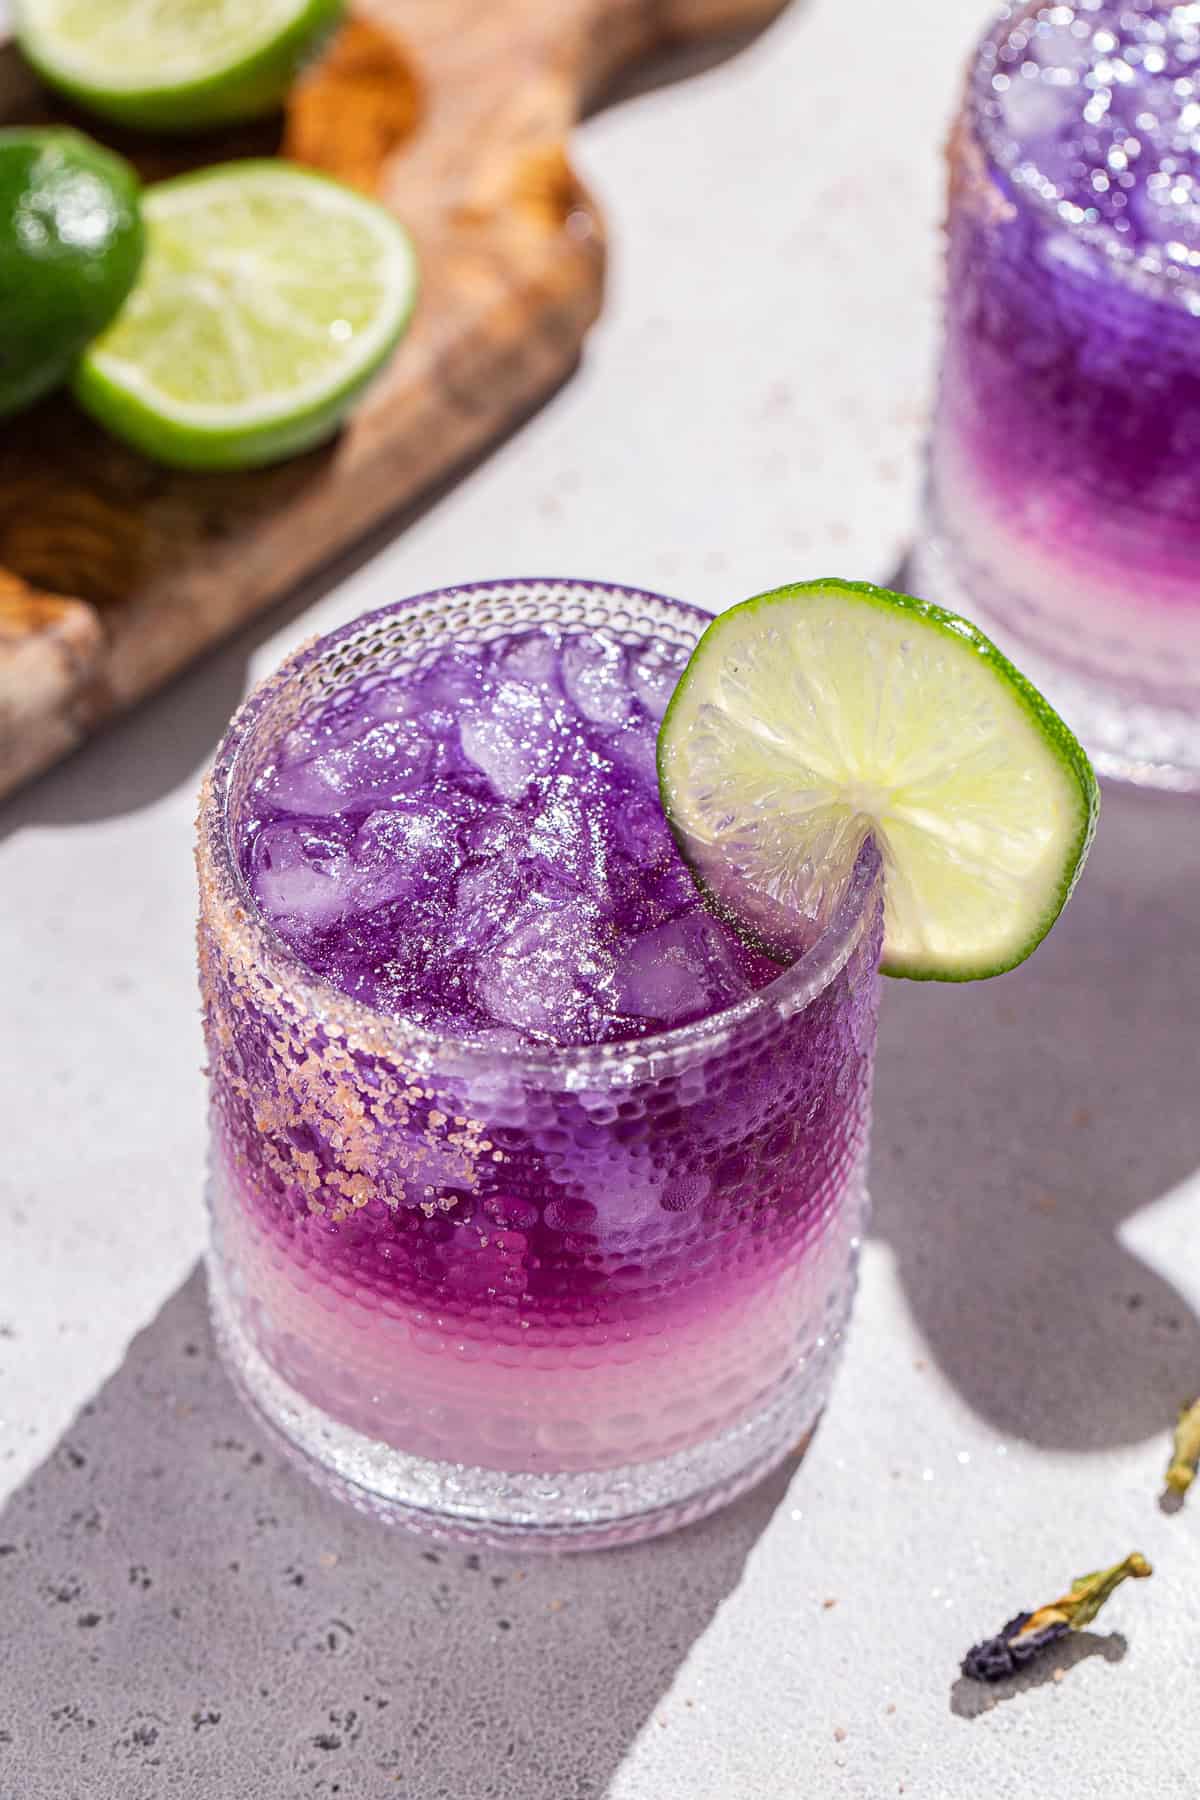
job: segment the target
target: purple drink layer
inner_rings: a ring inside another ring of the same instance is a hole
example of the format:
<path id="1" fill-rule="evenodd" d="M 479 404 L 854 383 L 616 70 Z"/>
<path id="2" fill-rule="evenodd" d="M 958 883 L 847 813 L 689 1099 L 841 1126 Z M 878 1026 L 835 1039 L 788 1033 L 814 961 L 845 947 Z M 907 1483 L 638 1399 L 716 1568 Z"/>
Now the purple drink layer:
<path id="1" fill-rule="evenodd" d="M 262 912 L 309 969 L 358 1000 L 436 1031 L 512 1046 L 524 1041 L 578 1044 L 630 1039 L 708 1015 L 748 996 L 780 972 L 705 910 L 660 811 L 655 763 L 656 727 L 687 657 L 658 643 L 629 646 L 604 633 L 570 635 L 548 628 L 444 651 L 418 672 L 365 685 L 290 732 L 255 786 L 241 829 L 241 863 Z"/>
<path id="2" fill-rule="evenodd" d="M 945 356 L 931 462 L 932 531 L 945 547 L 957 588 L 983 617 L 1048 656 L 1145 701 L 1188 705 L 1200 685 L 1200 250 L 1193 186 L 1200 163 L 1200 105 L 1191 94 L 1200 77 L 1200 14 L 1195 7 L 1079 5 L 1014 8 L 981 48 L 951 148 L 951 201 Z"/>

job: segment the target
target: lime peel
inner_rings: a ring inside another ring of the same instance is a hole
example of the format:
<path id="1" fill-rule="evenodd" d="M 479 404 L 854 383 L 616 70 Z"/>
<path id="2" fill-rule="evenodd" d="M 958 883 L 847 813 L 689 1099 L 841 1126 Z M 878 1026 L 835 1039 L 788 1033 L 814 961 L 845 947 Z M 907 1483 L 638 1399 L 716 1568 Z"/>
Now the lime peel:
<path id="1" fill-rule="evenodd" d="M 19 411 L 65 380 L 84 345 L 107 325 L 125 301 L 138 275 L 144 252 L 144 231 L 139 208 L 140 183 L 131 165 L 73 129 L 43 128 L 0 128 L 0 418 Z"/>

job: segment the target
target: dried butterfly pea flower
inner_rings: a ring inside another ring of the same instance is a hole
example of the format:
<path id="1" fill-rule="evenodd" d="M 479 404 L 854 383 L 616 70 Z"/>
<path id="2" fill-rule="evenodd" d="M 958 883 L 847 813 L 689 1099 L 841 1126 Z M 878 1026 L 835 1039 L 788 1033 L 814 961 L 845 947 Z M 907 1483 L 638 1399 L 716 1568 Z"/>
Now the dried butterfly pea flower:
<path id="1" fill-rule="evenodd" d="M 1190 1405 L 1181 1410 L 1175 1430 L 1172 1458 L 1165 1477 L 1167 1488 L 1183 1496 L 1191 1485 L 1200 1466 L 1200 1397 Z"/>
<path id="2" fill-rule="evenodd" d="M 962 1673 L 970 1679 L 986 1682 L 1001 1680 L 1024 1669 L 1050 1645 L 1071 1631 L 1082 1630 L 1095 1618 L 1116 1587 L 1128 1577 L 1145 1578 L 1153 1571 L 1143 1555 L 1134 1552 L 1113 1567 L 1078 1577 L 1065 1595 L 1033 1612 L 1019 1613 L 995 1636 L 973 1646 L 962 1661 Z"/>

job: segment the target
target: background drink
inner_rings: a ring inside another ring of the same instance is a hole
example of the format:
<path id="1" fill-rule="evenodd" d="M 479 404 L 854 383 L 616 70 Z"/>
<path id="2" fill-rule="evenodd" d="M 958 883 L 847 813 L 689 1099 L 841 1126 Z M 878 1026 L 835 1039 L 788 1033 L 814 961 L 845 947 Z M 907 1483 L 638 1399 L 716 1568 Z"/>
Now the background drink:
<path id="1" fill-rule="evenodd" d="M 952 142 L 945 354 L 931 458 L 928 534 L 918 567 L 921 590 L 973 615 L 1011 648 L 1110 772 L 1177 786 L 1200 782 L 1200 10 L 1195 6 L 1081 0 L 1077 5 L 1010 6 L 979 50 Z"/>
<path id="2" fill-rule="evenodd" d="M 201 835 L 202 961 L 213 1083 L 214 1298 L 234 1370 L 283 1435 L 364 1506 L 448 1528 L 589 1542 L 661 1528 L 714 1506 L 777 1460 L 816 1418 L 849 1301 L 863 1190 L 880 919 L 877 859 L 865 852 L 850 890 L 802 963 L 782 975 L 703 911 L 660 817 L 653 766 L 655 724 L 704 615 L 650 596 L 567 583 L 521 583 L 438 596 L 377 614 L 292 659 L 235 720 L 206 797 Z"/>

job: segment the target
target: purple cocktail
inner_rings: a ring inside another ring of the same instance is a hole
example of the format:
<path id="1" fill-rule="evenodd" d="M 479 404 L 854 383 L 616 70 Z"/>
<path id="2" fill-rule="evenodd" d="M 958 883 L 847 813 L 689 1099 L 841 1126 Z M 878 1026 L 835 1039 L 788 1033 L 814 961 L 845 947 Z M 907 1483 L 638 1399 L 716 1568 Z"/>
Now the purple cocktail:
<path id="1" fill-rule="evenodd" d="M 213 1303 L 231 1366 L 256 1406 L 324 1478 L 368 1510 L 449 1532 L 551 1543 L 619 1542 L 700 1515 L 756 1479 L 806 1433 L 823 1403 L 851 1293 L 860 1230 L 882 915 L 878 858 L 868 846 L 838 912 L 800 963 L 783 972 L 706 910 L 661 817 L 655 771 L 656 726 L 706 615 L 644 593 L 571 582 L 512 582 L 452 591 L 383 610 L 300 652 L 241 709 L 204 795 L 200 834 L 201 956 L 213 1099 Z"/>
<path id="2" fill-rule="evenodd" d="M 1011 5 L 979 49 L 952 142 L 945 356 L 932 449 L 928 533 L 917 571 L 922 591 L 978 618 L 1061 709 L 1105 771 L 1175 787 L 1200 783 L 1200 6 L 1131 0 L 1077 0 L 1071 5 Z"/>

